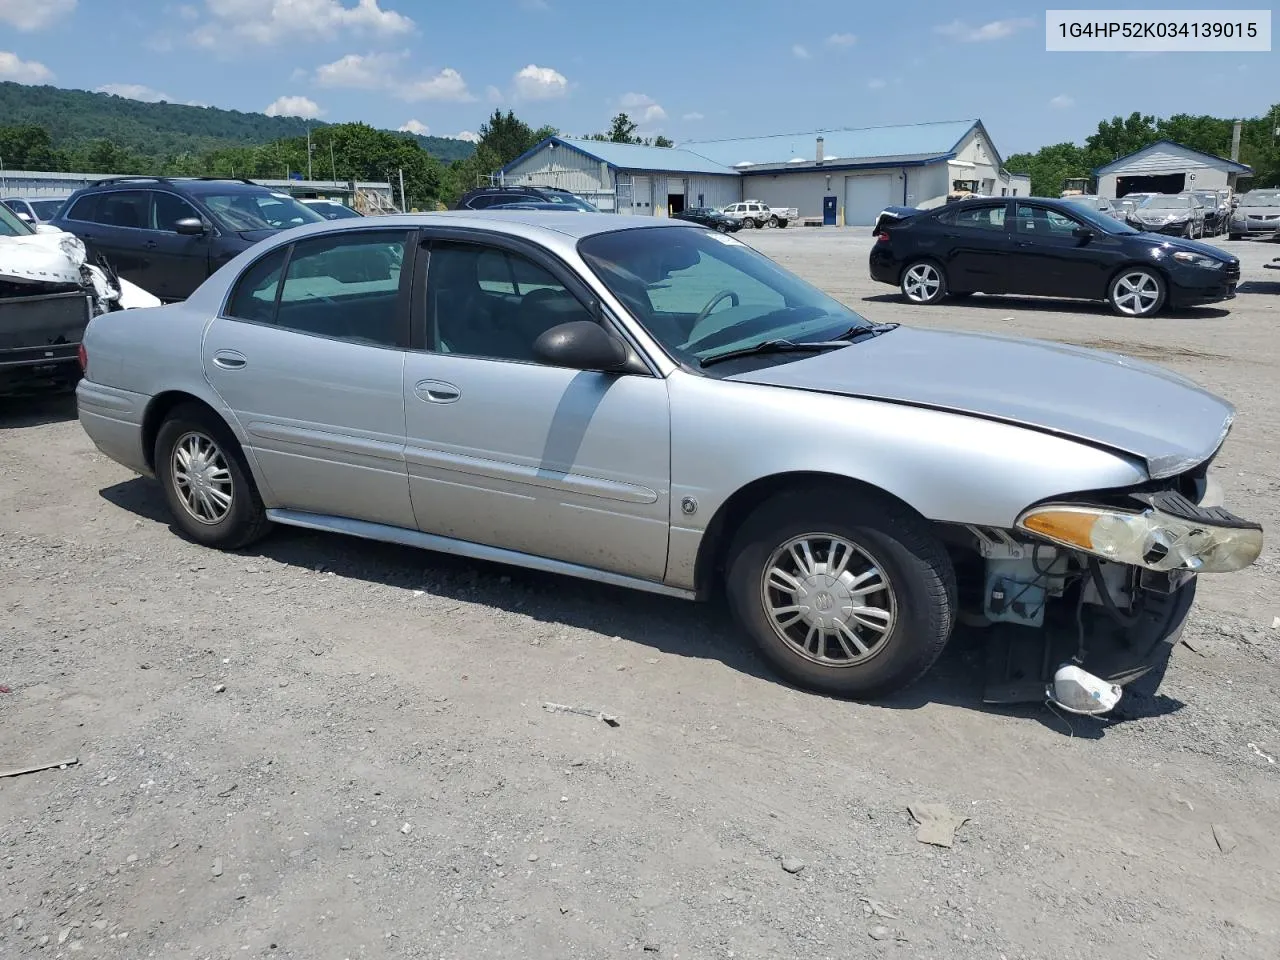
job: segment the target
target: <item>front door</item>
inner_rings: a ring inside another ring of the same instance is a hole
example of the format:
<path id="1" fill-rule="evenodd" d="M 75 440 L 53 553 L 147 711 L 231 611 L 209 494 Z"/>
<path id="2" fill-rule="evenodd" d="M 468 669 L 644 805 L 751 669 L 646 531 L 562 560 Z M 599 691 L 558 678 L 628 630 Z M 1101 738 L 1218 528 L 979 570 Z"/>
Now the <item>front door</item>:
<path id="1" fill-rule="evenodd" d="M 406 230 L 369 229 L 301 240 L 264 256 L 243 274 L 224 311 L 209 327 L 203 347 L 204 370 L 209 381 L 234 414 L 268 489 L 264 494 L 276 507 L 414 529 L 404 457 L 403 371 L 408 337 L 409 269 L 401 270 L 410 247 Z"/>
<path id="2" fill-rule="evenodd" d="M 1014 285 L 1010 292 L 1031 295 L 1093 299 L 1104 299 L 1109 277 L 1123 260 L 1118 243 L 1112 236 L 1064 213 L 1032 202 L 1018 201 L 1015 206 L 1014 225 L 1014 244 L 1008 262 Z M 1090 237 L 1076 236 L 1077 227 L 1089 230 Z"/>
<path id="3" fill-rule="evenodd" d="M 177 221 L 190 218 L 203 219 L 197 211 L 183 198 L 165 191 L 151 191 L 150 226 L 153 232 L 147 240 L 149 259 L 146 281 L 148 291 L 165 300 L 185 299 L 208 277 L 211 233 L 193 236 L 176 233 L 174 225 Z"/>
<path id="4" fill-rule="evenodd" d="M 655 376 L 581 371 L 547 366 L 536 361 L 532 345 L 539 334 L 560 323 L 594 319 L 584 304 L 585 287 L 564 266 L 533 249 L 477 231 L 432 239 L 425 295 L 418 299 L 422 351 L 408 353 L 403 382 L 409 485 L 418 527 L 425 532 L 656 581 L 665 575 L 669 528 L 670 424 L 665 380 Z"/>

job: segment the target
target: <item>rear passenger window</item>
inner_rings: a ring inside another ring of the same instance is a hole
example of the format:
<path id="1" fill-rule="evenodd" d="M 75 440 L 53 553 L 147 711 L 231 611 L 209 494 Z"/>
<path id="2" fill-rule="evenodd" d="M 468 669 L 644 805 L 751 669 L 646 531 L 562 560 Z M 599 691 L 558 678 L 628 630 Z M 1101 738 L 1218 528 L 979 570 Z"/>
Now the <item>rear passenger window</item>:
<path id="1" fill-rule="evenodd" d="M 378 231 L 342 234 L 299 241 L 293 247 L 281 289 L 275 322 L 278 326 L 304 333 L 384 346 L 406 346 L 399 297 L 401 274 L 407 247 L 405 232 Z"/>
<path id="2" fill-rule="evenodd" d="M 71 208 L 67 215 L 68 219 L 85 222 L 96 222 L 97 202 L 99 198 L 96 194 L 80 197 Z"/>
<path id="3" fill-rule="evenodd" d="M 225 316 L 258 323 L 270 324 L 274 321 L 275 303 L 282 269 L 288 247 L 282 246 L 252 264 L 240 277 L 225 312 Z"/>
<path id="4" fill-rule="evenodd" d="M 957 227 L 995 231 L 1004 231 L 1005 207 L 1001 205 L 996 207 L 983 207 L 958 210 L 948 218 L 948 222 Z"/>

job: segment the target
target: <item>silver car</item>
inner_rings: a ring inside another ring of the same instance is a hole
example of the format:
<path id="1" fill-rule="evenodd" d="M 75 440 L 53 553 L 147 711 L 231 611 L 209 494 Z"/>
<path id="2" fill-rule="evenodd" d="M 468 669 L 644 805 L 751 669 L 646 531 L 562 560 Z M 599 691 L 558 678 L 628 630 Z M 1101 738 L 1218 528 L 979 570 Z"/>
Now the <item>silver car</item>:
<path id="1" fill-rule="evenodd" d="M 787 679 L 817 691 L 865 699 L 887 694 L 917 680 L 940 654 L 957 620 L 1025 628 L 988 632 L 1035 665 L 991 686 L 995 699 L 1044 699 L 1047 666 L 1074 663 L 1120 685 L 1160 666 L 1192 603 L 1196 574 L 1237 570 L 1259 556 L 1262 529 L 1222 509 L 1207 471 L 1233 420 L 1232 405 L 1167 370 L 1127 358 L 1054 343 L 872 323 L 734 238 L 683 221 L 544 213 L 464 211 L 311 224 L 268 238 L 231 261 L 181 304 L 96 318 L 85 333 L 85 375 L 78 388 L 80 422 L 100 451 L 138 473 L 157 478 L 179 530 L 202 545 L 243 549 L 279 524 L 361 536 L 698 600 L 724 590 L 740 624 Z"/>
<path id="2" fill-rule="evenodd" d="M 1231 212 L 1228 219 L 1228 234 L 1230 240 L 1237 240 L 1247 235 L 1275 235 L 1280 232 L 1280 190 L 1259 189 L 1248 192 L 1240 197 L 1238 203 Z"/>

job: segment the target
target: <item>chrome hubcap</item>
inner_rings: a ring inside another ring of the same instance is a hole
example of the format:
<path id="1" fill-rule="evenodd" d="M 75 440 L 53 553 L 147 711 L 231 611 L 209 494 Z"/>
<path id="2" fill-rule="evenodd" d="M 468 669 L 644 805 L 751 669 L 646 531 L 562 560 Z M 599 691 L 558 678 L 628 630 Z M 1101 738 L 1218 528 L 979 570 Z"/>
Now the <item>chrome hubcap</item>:
<path id="1" fill-rule="evenodd" d="M 909 299 L 918 302 L 924 302 L 934 298 L 941 285 L 941 278 L 937 269 L 929 264 L 916 264 L 907 271 L 903 279 L 903 291 Z"/>
<path id="2" fill-rule="evenodd" d="M 842 538 L 816 533 L 793 538 L 774 551 L 765 566 L 761 586 L 761 601 L 775 634 L 798 654 L 823 666 L 846 667 L 864 663 L 879 653 L 896 622 L 896 597 L 879 563 L 864 549 Z"/>
<path id="3" fill-rule="evenodd" d="M 1159 297 L 1159 287 L 1155 278 L 1144 272 L 1136 272 L 1120 277 L 1116 282 L 1114 289 L 1114 300 L 1118 309 L 1125 314 L 1134 315 L 1144 314 L 1153 309 Z"/>
<path id="4" fill-rule="evenodd" d="M 223 453 L 214 441 L 203 433 L 189 432 L 180 437 L 173 449 L 171 469 L 173 486 L 186 512 L 194 519 L 203 524 L 211 525 L 221 522 L 231 510 L 234 494 L 231 473 Z"/>

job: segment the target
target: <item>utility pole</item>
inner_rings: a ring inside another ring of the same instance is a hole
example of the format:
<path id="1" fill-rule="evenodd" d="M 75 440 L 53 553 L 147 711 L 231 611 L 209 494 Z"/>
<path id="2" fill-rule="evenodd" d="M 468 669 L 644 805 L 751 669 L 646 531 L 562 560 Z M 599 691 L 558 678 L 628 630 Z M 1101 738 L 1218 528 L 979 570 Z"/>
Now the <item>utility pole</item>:
<path id="1" fill-rule="evenodd" d="M 334 155 L 334 148 L 332 135 L 331 133 L 330 140 L 331 168 L 332 179 L 334 183 L 337 184 L 336 169 L 336 163 Z"/>
<path id="2" fill-rule="evenodd" d="M 312 153 L 313 147 L 311 137 L 311 132 L 309 122 L 306 126 L 307 142 L 307 178 L 309 182 L 312 178 Z"/>
<path id="3" fill-rule="evenodd" d="M 408 210 L 405 198 L 405 190 L 402 166 L 399 170 L 399 178 L 401 202 L 401 213 L 407 213 Z"/>

